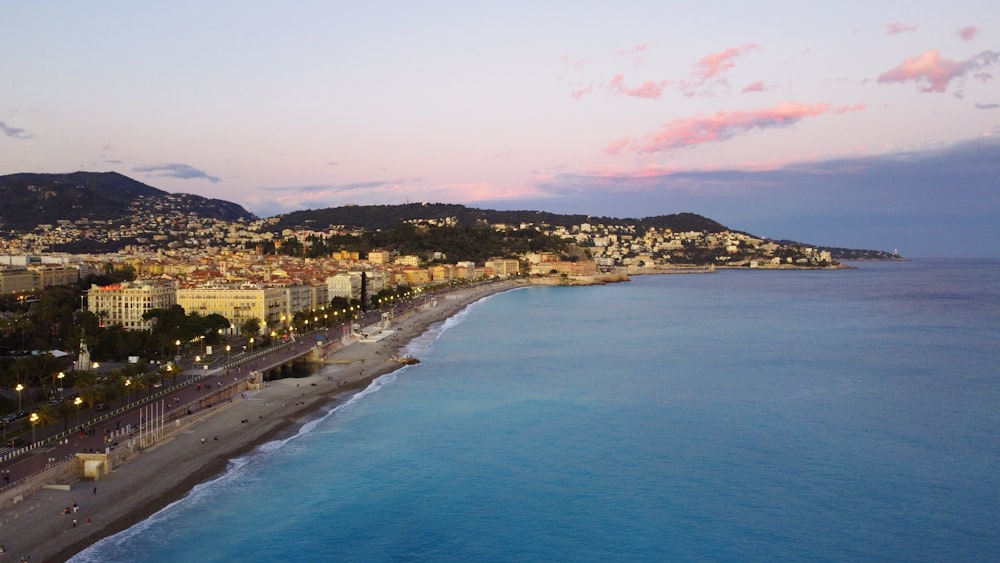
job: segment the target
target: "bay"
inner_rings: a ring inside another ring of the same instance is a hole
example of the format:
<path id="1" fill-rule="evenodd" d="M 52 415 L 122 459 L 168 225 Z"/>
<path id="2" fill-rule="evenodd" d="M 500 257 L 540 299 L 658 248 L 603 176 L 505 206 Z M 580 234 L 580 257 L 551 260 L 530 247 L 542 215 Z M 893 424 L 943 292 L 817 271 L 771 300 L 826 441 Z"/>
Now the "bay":
<path id="1" fill-rule="evenodd" d="M 1000 351 L 1000 261 L 930 259 L 910 262 L 856 264 L 857 268 L 833 271 L 720 271 L 713 274 L 638 276 L 628 283 L 596 287 L 534 287 L 503 293 L 479 302 L 412 343 L 408 352 L 422 361 L 390 375 L 307 426 L 293 438 L 271 443 L 232 464 L 229 471 L 148 520 L 81 553 L 73 561 L 272 561 L 803 560 L 986 560 L 1000 553 L 1000 388 L 996 374 Z"/>

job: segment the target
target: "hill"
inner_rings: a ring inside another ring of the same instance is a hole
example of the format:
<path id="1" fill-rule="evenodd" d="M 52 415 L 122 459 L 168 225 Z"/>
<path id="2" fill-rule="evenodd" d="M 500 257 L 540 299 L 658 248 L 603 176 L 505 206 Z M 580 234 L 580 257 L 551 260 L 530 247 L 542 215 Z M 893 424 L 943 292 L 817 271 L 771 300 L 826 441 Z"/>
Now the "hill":
<path id="1" fill-rule="evenodd" d="M 199 216 L 229 220 L 256 218 L 238 204 L 189 194 L 172 194 L 147 185 L 115 172 L 75 172 L 63 174 L 46 174 L 24 173 L 0 176 L 0 231 L 29 231 L 41 224 L 54 224 L 61 220 L 75 221 L 82 219 L 112 221 L 132 216 L 138 211 L 160 208 L 167 208 L 184 212 L 197 212 Z"/>
<path id="2" fill-rule="evenodd" d="M 504 211 L 472 208 L 456 204 L 428 203 L 413 203 L 397 205 L 358 205 L 312 210 L 302 210 L 278 216 L 269 229 L 277 233 L 285 229 L 325 229 L 338 226 L 371 230 L 390 229 L 402 222 L 454 219 L 457 226 L 465 226 L 505 224 L 512 225 L 529 224 L 568 227 L 585 223 L 596 224 L 632 225 L 641 230 L 652 227 L 660 229 L 669 228 L 675 231 L 722 232 L 730 229 L 718 222 L 693 213 L 681 213 L 637 219 L 570 214 L 560 214 L 529 210 Z"/>

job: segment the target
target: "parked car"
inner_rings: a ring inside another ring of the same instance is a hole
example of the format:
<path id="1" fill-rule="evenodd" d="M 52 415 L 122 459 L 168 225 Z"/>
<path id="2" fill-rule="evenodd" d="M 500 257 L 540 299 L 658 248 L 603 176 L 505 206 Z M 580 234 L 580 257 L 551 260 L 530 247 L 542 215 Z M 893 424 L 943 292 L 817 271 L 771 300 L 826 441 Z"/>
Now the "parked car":
<path id="1" fill-rule="evenodd" d="M 9 440 L 8 444 L 10 447 L 17 448 L 24 447 L 31 444 L 28 441 L 21 437 L 17 437 Z"/>

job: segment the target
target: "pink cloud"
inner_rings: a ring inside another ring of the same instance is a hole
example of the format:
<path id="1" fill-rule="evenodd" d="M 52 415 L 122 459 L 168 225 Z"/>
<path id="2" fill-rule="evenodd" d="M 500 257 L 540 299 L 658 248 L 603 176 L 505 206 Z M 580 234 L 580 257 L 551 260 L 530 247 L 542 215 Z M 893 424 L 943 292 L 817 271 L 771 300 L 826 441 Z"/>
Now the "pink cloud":
<path id="1" fill-rule="evenodd" d="M 565 64 L 575 69 L 579 70 L 589 61 L 586 59 L 572 59 L 567 55 L 560 55 L 560 60 Z"/>
<path id="2" fill-rule="evenodd" d="M 620 154 L 627 146 L 632 152 L 645 153 L 668 152 L 676 149 L 713 142 L 721 142 L 751 131 L 794 125 L 804 118 L 813 117 L 828 113 L 840 114 L 863 109 L 864 105 L 845 106 L 831 110 L 830 105 L 826 103 L 807 105 L 790 102 L 784 102 L 774 107 L 755 111 L 719 112 L 709 117 L 698 117 L 676 120 L 665 125 L 658 131 L 641 140 L 620 139 L 611 143 L 605 151 L 610 154 Z"/>
<path id="3" fill-rule="evenodd" d="M 744 55 L 760 47 L 755 44 L 748 44 L 740 47 L 732 47 L 720 52 L 707 55 L 695 64 L 696 68 L 694 72 L 695 76 L 702 82 L 712 79 L 727 71 L 735 66 L 733 59 L 737 56 Z"/>
<path id="4" fill-rule="evenodd" d="M 630 141 L 627 137 L 611 141 L 605 149 L 604 152 L 611 155 L 620 155 L 623 150 L 627 147 Z"/>
<path id="5" fill-rule="evenodd" d="M 765 84 L 761 81 L 757 81 L 750 84 L 743 88 L 742 93 L 758 92 L 763 92 L 766 88 Z"/>
<path id="6" fill-rule="evenodd" d="M 608 87 L 614 94 L 651 99 L 657 99 L 661 96 L 664 89 L 669 85 L 669 81 L 646 81 L 636 87 L 630 88 L 625 84 L 623 74 L 617 73 L 608 84 Z"/>
<path id="7" fill-rule="evenodd" d="M 981 30 L 973 26 L 966 26 L 961 28 L 957 32 L 958 36 L 962 39 L 966 41 L 972 41 L 975 37 Z"/>
<path id="8" fill-rule="evenodd" d="M 637 65 L 642 63 L 641 55 L 648 49 L 649 45 L 648 43 L 641 43 L 633 46 L 626 50 L 615 52 L 615 55 L 622 56 L 627 56 L 631 58 L 633 63 Z"/>
<path id="9" fill-rule="evenodd" d="M 917 83 L 921 92 L 945 92 L 952 80 L 961 79 L 967 74 L 994 65 L 1000 58 L 1000 53 L 991 51 L 985 51 L 963 61 L 943 59 L 937 50 L 930 50 L 919 56 L 907 59 L 898 66 L 883 73 L 877 78 L 879 84 L 912 81 Z M 987 80 L 993 77 L 987 73 L 978 73 L 977 77 Z"/>
<path id="10" fill-rule="evenodd" d="M 580 100 L 584 96 L 592 91 L 592 84 L 585 87 L 571 92 L 571 94 L 576 100 Z"/>
<path id="11" fill-rule="evenodd" d="M 623 51 L 619 51 L 615 54 L 624 55 L 633 55 L 644 52 L 648 49 L 649 45 L 648 43 L 642 43 L 633 46 L 626 50 Z"/>
<path id="12" fill-rule="evenodd" d="M 716 85 L 723 85 L 727 84 L 725 73 L 736 66 L 733 58 L 744 55 L 761 47 L 756 44 L 748 44 L 738 47 L 732 47 L 719 52 L 707 55 L 694 64 L 691 81 L 682 81 L 679 87 L 684 95 L 690 97 L 699 94 L 711 95 L 710 87 Z M 697 91 L 703 87 L 707 87 L 702 92 Z"/>
<path id="13" fill-rule="evenodd" d="M 918 25 L 902 23 L 903 22 L 893 22 L 887 26 L 886 35 L 893 35 L 917 31 Z"/>

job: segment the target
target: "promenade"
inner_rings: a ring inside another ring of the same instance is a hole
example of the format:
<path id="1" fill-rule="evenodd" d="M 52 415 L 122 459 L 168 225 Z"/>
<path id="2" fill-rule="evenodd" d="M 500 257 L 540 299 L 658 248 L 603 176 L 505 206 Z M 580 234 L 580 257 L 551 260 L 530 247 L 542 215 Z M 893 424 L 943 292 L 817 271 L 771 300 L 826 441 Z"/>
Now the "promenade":
<path id="1" fill-rule="evenodd" d="M 45 445 L 11 462 L 12 484 L 22 476 L 36 474 L 54 461 L 68 470 L 62 473 L 50 468 L 48 475 L 64 475 L 51 483 L 56 487 L 40 489 L 0 503 L 0 543 L 11 560 L 30 555 L 33 561 L 63 561 L 98 539 L 142 521 L 197 485 L 224 470 L 232 458 L 252 451 L 259 443 L 293 432 L 319 410 L 344 399 L 376 377 L 402 367 L 392 359 L 410 340 L 423 333 L 430 324 L 447 319 L 472 302 L 490 294 L 517 286 L 518 282 L 503 282 L 452 291 L 447 297 L 431 298 L 395 316 L 390 337 L 375 341 L 339 340 L 344 331 L 339 327 L 267 349 L 255 351 L 216 369 L 187 369 L 188 382 L 166 390 L 152 402 L 165 407 L 159 411 L 146 405 L 145 412 L 179 417 L 165 425 L 156 417 L 164 432 L 145 447 L 138 427 L 141 410 L 134 408 L 100 421 L 81 437 L 78 432 L 63 443 Z M 322 376 L 271 381 L 256 389 L 247 386 L 255 374 L 306 352 L 321 342 L 330 361 Z M 123 460 L 96 480 L 79 478 L 77 453 L 107 449 L 106 433 L 113 434 L 111 444 Z"/>

